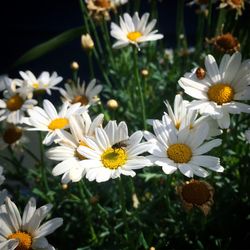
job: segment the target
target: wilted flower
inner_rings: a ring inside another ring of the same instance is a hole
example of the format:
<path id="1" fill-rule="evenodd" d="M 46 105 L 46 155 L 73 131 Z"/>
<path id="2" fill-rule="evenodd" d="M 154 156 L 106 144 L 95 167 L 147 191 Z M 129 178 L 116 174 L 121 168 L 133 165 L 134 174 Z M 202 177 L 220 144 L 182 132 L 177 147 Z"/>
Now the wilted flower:
<path id="1" fill-rule="evenodd" d="M 206 215 L 208 214 L 214 202 L 213 199 L 214 190 L 212 186 L 207 182 L 205 181 L 201 181 L 192 179 L 192 180 L 186 182 L 182 184 L 177 187 L 177 192 L 179 195 L 183 203 L 184 208 L 188 211 L 190 211 L 194 206 L 197 207 Z"/>
<path id="2" fill-rule="evenodd" d="M 24 131 L 22 127 L 13 125 L 14 124 L 6 124 L 6 126 L 3 131 L 0 137 L 0 150 L 2 150 L 9 146 L 14 150 L 18 150 L 17 151 L 22 149 L 23 144 L 27 143 L 29 141 L 27 137 L 23 134 Z"/>
<path id="3" fill-rule="evenodd" d="M 221 53 L 226 54 L 232 54 L 235 52 L 240 50 L 240 44 L 237 38 L 235 37 L 230 33 L 225 33 L 227 34 L 222 34 L 215 37 L 209 40 L 208 38 L 207 42 L 210 44 L 218 51 Z"/>
<path id="4" fill-rule="evenodd" d="M 236 10 L 237 15 L 236 16 L 236 17 L 242 15 L 242 10 L 244 9 L 245 5 L 245 0 L 221 0 L 221 4 L 220 2 L 219 8 L 223 8 L 228 7 L 234 10 Z"/>

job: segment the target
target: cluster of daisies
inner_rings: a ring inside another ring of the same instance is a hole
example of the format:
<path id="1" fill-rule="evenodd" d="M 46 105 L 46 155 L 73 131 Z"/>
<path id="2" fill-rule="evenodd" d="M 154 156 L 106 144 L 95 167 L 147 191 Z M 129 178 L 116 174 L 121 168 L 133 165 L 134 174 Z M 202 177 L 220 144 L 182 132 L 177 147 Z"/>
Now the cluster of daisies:
<path id="1" fill-rule="evenodd" d="M 11 146 L 20 142 L 23 130 L 44 131 L 45 135 L 43 141 L 44 145 L 50 146 L 46 153 L 48 158 L 58 162 L 52 170 L 53 176 L 61 176 L 62 183 L 77 182 L 84 178 L 90 181 L 103 182 L 120 177 L 121 175 L 136 176 L 136 170 L 146 167 L 160 166 L 165 174 L 171 174 L 177 171 L 190 178 L 197 176 L 205 178 L 209 175 L 209 170 L 220 172 L 224 170 L 220 163 L 220 159 L 209 154 L 212 149 L 218 147 L 222 143 L 221 139 L 214 138 L 222 133 L 221 129 L 230 128 L 230 114 L 250 113 L 250 106 L 241 101 L 250 100 L 250 60 L 241 62 L 241 54 L 237 52 L 231 56 L 224 55 L 219 66 L 212 55 L 208 55 L 205 59 L 204 68 L 198 67 L 187 73 L 179 80 L 179 84 L 186 94 L 196 99 L 191 102 L 184 100 L 180 94 L 176 95 L 173 108 L 166 100 L 166 110 L 161 119 L 151 119 L 147 121 L 152 127 L 153 133 L 146 131 L 136 131 L 130 135 L 127 124 L 123 121 L 119 123 L 112 121 L 103 126 L 103 114 L 99 114 L 93 120 L 89 114 L 90 107 L 98 101 L 98 95 L 103 87 L 94 80 L 87 85 L 79 83 L 66 84 L 64 89 L 57 86 L 63 79 L 54 73 L 43 72 L 37 79 L 31 71 L 20 72 L 22 79 L 11 79 L 6 76 L 1 78 L 0 88 L 3 97 L 0 101 L 0 120 L 3 121 L 5 130 L 1 137 L 2 144 Z M 62 218 L 56 218 L 40 225 L 51 209 L 51 204 L 36 209 L 36 202 L 32 197 L 25 207 L 22 219 L 16 206 L 10 199 L 3 190 L 0 194 L 0 249 L 54 249 L 44 237 L 62 225 Z M 156 19 L 148 23 L 149 13 L 145 14 L 140 18 L 137 12 L 133 17 L 126 13 L 120 19 L 120 26 L 114 23 L 111 24 L 111 36 L 118 40 L 113 47 L 121 48 L 130 44 L 138 48 L 141 43 L 162 39 L 163 35 L 159 34 L 154 30 Z M 46 99 L 38 106 L 37 94 L 44 92 L 51 96 L 51 91 L 59 91 L 62 98 L 62 104 L 58 110 L 51 101 Z M 191 179 L 189 184 L 192 188 L 198 184 Z M 106 4 L 110 1 L 93 1 L 99 4 Z M 0 185 L 4 180 L 0 167 Z M 209 186 L 208 195 L 213 190 Z M 203 183 L 202 188 L 208 185 Z"/>

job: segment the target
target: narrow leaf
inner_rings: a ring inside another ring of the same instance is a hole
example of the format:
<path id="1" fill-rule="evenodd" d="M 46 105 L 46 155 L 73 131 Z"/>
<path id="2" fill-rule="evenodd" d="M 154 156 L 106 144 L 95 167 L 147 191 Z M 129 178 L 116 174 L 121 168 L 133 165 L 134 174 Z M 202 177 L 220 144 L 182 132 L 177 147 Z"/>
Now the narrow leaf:
<path id="1" fill-rule="evenodd" d="M 83 33 L 83 28 L 81 27 L 77 27 L 64 32 L 57 36 L 49 40 L 34 47 L 28 51 L 23 55 L 14 63 L 13 67 L 16 67 L 34 60 L 60 47 L 78 37 Z"/>

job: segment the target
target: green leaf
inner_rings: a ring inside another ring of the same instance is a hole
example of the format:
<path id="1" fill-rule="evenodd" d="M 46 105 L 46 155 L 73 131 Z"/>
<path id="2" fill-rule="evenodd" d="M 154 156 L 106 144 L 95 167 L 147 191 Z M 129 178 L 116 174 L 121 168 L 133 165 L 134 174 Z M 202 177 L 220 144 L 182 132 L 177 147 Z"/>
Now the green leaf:
<path id="1" fill-rule="evenodd" d="M 146 249 L 149 249 L 149 247 L 146 241 L 142 232 L 141 232 L 139 236 L 139 246 L 143 246 L 145 250 Z"/>
<path id="2" fill-rule="evenodd" d="M 28 51 L 23 55 L 14 63 L 13 67 L 16 67 L 34 60 L 64 45 L 68 43 L 74 39 L 81 36 L 82 33 L 83 35 L 83 27 L 77 27 L 64 32 L 57 36 L 45 42 L 34 47 Z"/>

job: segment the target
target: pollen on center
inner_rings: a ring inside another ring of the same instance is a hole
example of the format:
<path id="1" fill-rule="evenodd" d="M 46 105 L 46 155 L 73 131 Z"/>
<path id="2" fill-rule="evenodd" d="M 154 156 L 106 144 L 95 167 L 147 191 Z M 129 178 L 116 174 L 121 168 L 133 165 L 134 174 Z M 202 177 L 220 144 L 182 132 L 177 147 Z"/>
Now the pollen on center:
<path id="1" fill-rule="evenodd" d="M 68 126 L 69 122 L 70 121 L 66 118 L 57 118 L 53 120 L 52 120 L 48 126 L 49 129 L 52 130 L 59 129 L 63 129 Z"/>
<path id="2" fill-rule="evenodd" d="M 8 236 L 8 239 L 18 239 L 19 241 L 19 243 L 18 246 L 14 249 L 19 250 L 30 250 L 31 248 L 32 243 L 32 239 L 31 235 L 25 232 L 18 231 L 18 232 L 12 234 Z"/>
<path id="3" fill-rule="evenodd" d="M 234 90 L 231 85 L 230 85 L 226 83 L 218 83 L 216 84 L 211 86 L 208 91 L 207 93 L 209 100 L 216 102 L 219 105 L 223 105 L 221 104 L 227 103 L 232 101 L 234 97 Z"/>
<path id="4" fill-rule="evenodd" d="M 127 34 L 127 38 L 132 41 L 134 42 L 138 41 L 136 40 L 142 36 L 142 33 L 137 31 L 133 31 L 135 32 L 130 32 Z"/>
<path id="5" fill-rule="evenodd" d="M 176 163 L 185 163 L 189 162 L 192 157 L 192 151 L 189 146 L 188 146 L 185 144 L 172 144 L 167 150 L 167 156 Z"/>
<path id="6" fill-rule="evenodd" d="M 125 149 L 119 149 L 107 148 L 109 149 L 105 150 L 101 156 L 101 160 L 104 166 L 105 167 L 111 169 L 116 169 L 121 166 L 125 164 L 127 160 L 128 156 L 127 155 L 127 151 L 126 153 Z"/>

